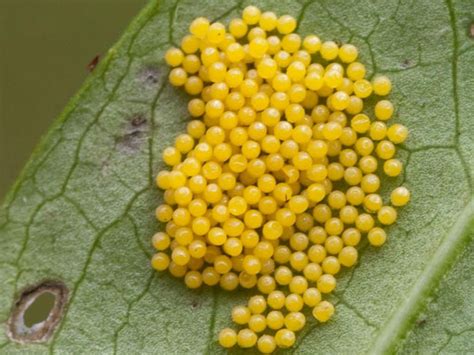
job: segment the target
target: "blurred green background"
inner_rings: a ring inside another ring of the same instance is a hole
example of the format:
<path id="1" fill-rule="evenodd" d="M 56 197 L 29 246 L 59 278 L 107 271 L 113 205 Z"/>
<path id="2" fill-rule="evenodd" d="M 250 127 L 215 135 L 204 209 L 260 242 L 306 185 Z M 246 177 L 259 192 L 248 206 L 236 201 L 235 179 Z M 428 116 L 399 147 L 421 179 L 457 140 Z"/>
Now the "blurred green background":
<path id="1" fill-rule="evenodd" d="M 41 137 L 64 107 L 69 99 L 79 88 L 89 73 L 87 67 L 91 60 L 97 55 L 103 56 L 119 37 L 130 21 L 145 4 L 147 0 L 0 0 L 0 200 L 2 200 Z"/>

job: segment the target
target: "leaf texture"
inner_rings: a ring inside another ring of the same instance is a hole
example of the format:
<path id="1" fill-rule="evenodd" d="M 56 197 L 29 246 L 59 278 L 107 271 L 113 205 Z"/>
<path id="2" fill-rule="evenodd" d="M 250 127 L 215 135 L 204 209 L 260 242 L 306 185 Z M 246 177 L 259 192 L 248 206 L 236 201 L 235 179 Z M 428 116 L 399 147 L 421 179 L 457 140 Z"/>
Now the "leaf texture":
<path id="1" fill-rule="evenodd" d="M 154 186 L 153 177 L 163 166 L 159 153 L 184 129 L 188 119 L 185 94 L 167 84 L 168 71 L 162 59 L 165 49 L 180 42 L 191 20 L 199 15 L 224 21 L 235 16 L 250 2 L 206 0 L 151 0 L 70 103 L 38 147 L 0 210 L 0 321 L 7 322 L 14 301 L 22 289 L 43 279 L 63 280 L 70 292 L 68 305 L 59 325 L 48 343 L 20 345 L 10 341 L 4 332 L 0 332 L 0 351 L 6 353 L 24 352 L 45 353 L 224 353 L 215 340 L 219 329 L 230 324 L 229 312 L 233 305 L 244 302 L 249 292 L 227 293 L 217 289 L 187 290 L 179 280 L 152 271 L 148 264 L 151 254 L 150 237 L 160 226 L 154 221 L 153 210 L 162 198 Z M 474 269 L 473 219 L 474 117 L 474 42 L 469 30 L 473 23 L 474 3 L 470 0 L 379 0 L 258 1 L 251 3 L 280 14 L 289 13 L 299 18 L 299 34 L 317 33 L 323 40 L 351 42 L 360 48 L 361 58 L 371 74 L 388 74 L 395 85 L 391 99 L 397 107 L 395 120 L 410 127 L 410 138 L 398 153 L 406 167 L 404 175 L 385 185 L 385 195 L 394 186 L 404 184 L 412 191 L 412 202 L 400 212 L 399 222 L 389 229 L 390 241 L 380 250 L 363 245 L 358 266 L 342 273 L 333 299 L 337 304 L 337 313 L 331 322 L 322 326 L 311 320 L 299 336 L 295 347 L 288 351 L 296 354 L 335 353 L 466 353 L 474 351 L 474 286 L 472 280 Z"/>

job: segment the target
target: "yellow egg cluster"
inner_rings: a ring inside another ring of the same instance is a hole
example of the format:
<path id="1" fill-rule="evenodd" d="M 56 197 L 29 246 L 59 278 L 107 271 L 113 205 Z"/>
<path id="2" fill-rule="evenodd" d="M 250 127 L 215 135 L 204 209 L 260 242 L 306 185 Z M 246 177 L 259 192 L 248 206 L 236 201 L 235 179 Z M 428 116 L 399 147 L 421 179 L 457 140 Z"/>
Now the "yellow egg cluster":
<path id="1" fill-rule="evenodd" d="M 386 125 L 394 113 L 393 103 L 379 97 L 389 94 L 392 84 L 386 76 L 377 76 L 371 81 L 365 79 L 366 69 L 357 59 L 359 50 L 351 44 L 339 45 L 332 41 L 321 42 L 315 34 L 302 38 L 295 32 L 297 21 L 289 15 L 279 16 L 248 5 L 240 18 L 232 19 L 228 26 L 199 17 L 193 21 L 179 48 L 170 48 L 164 58 L 172 68 L 168 77 L 172 85 L 180 87 L 194 97 L 189 101 L 188 110 L 193 119 L 188 123 L 187 132 L 176 137 L 175 144 L 163 150 L 163 160 L 170 168 L 159 173 L 156 179 L 158 187 L 164 190 L 165 203 L 156 209 L 156 219 L 166 224 L 165 231 L 156 233 L 151 240 L 157 252 L 152 259 L 152 266 L 159 271 L 169 270 L 174 277 L 183 277 L 188 288 L 219 285 L 226 290 L 258 288 L 259 294 L 251 298 L 246 306 L 236 306 L 232 312 L 232 320 L 243 328 L 237 332 L 227 327 L 219 333 L 219 343 L 227 348 L 237 345 L 244 348 L 256 347 L 263 353 L 272 353 L 277 347 L 288 348 L 295 343 L 295 332 L 302 329 L 306 322 L 303 307 L 311 307 L 314 318 L 320 322 L 327 322 L 334 313 L 334 306 L 322 297 L 336 288 L 335 275 L 344 267 L 352 267 L 358 260 L 357 247 L 364 233 L 372 245 L 381 246 L 387 239 L 383 226 L 393 224 L 398 216 L 395 207 L 407 204 L 411 195 L 404 186 L 392 191 L 390 206 L 379 193 L 381 182 L 379 171 L 392 178 L 402 172 L 402 163 L 395 158 L 395 146 L 406 139 L 409 130 L 401 124 Z M 378 97 L 372 114 L 364 113 L 364 99 L 374 94 Z"/>

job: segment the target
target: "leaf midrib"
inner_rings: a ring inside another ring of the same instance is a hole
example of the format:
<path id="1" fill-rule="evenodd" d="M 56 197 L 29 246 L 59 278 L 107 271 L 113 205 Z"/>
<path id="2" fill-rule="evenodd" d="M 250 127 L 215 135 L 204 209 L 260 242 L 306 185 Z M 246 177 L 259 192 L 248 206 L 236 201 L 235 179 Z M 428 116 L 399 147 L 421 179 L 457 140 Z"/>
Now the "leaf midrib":
<path id="1" fill-rule="evenodd" d="M 450 269 L 465 245 L 469 240 L 470 232 L 474 224 L 474 199 L 471 199 L 461 213 L 416 281 L 409 290 L 403 302 L 399 305 L 380 329 L 369 349 L 368 354 L 381 354 L 393 352 L 411 328 L 418 314 L 426 304 L 426 300 L 438 285 L 446 270 Z M 460 134 L 459 119 L 458 84 L 458 53 L 459 43 L 456 17 L 452 0 L 445 0 L 451 26 L 453 41 L 453 54 L 451 64 L 453 102 L 456 125 L 455 147 L 458 147 Z M 469 189 L 472 193 L 472 180 L 468 169 L 465 169 Z M 466 164 L 462 155 L 457 152 L 464 168 Z"/>
<path id="2" fill-rule="evenodd" d="M 403 302 L 398 306 L 384 325 L 380 329 L 377 336 L 369 349 L 368 353 L 373 354 L 381 354 L 388 353 L 394 350 L 397 344 L 405 335 L 418 314 L 425 304 L 427 298 L 436 287 L 445 273 L 455 261 L 457 257 L 462 251 L 464 246 L 469 240 L 470 232 L 474 225 L 474 200 L 471 200 L 464 208 L 460 215 L 447 235 L 443 240 L 435 253 L 427 264 L 417 281 L 412 285 Z"/>

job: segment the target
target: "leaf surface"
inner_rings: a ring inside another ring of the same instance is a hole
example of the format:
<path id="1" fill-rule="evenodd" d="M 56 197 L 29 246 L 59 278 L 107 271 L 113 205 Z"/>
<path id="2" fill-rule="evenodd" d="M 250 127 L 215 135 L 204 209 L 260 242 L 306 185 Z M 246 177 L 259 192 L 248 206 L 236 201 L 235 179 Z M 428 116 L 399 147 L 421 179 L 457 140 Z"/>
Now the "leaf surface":
<path id="1" fill-rule="evenodd" d="M 11 353 L 23 351 L 71 353 L 222 353 L 215 340 L 219 329 L 230 324 L 229 312 L 233 304 L 244 302 L 247 292 L 226 293 L 217 289 L 187 290 L 180 280 L 152 272 L 149 266 L 150 237 L 160 226 L 154 221 L 153 210 L 162 198 L 153 183 L 153 176 L 163 167 L 159 154 L 184 128 L 187 121 L 186 95 L 167 84 L 167 69 L 161 58 L 168 47 L 179 42 L 192 18 L 201 15 L 224 21 L 237 15 L 248 2 L 207 0 L 203 1 L 161 0 L 151 2 L 132 23 L 124 35 L 72 100 L 35 152 L 0 210 L 0 320 L 6 323 L 14 301 L 22 289 L 43 279 L 63 280 L 69 290 L 69 301 L 63 319 L 48 343 L 21 345 L 9 341 L 5 333 L 0 333 L 0 351 Z M 444 352 L 474 352 L 474 303 L 472 275 L 474 271 L 473 217 L 474 117 L 474 39 L 470 37 L 474 4 L 471 0 L 362 1 L 267 1 L 253 1 L 261 8 L 294 15 L 299 19 L 299 34 L 316 33 L 324 40 L 351 42 L 358 46 L 371 75 L 381 73 L 389 75 L 395 84 L 392 99 L 398 109 L 395 120 L 410 127 L 410 138 L 398 153 L 406 167 L 404 176 L 386 184 L 385 193 L 403 182 L 413 193 L 412 203 L 400 212 L 399 222 L 389 229 L 390 240 L 382 249 L 363 247 L 359 265 L 341 274 L 334 298 L 338 311 L 332 321 L 322 326 L 311 320 L 290 352 L 301 354 L 327 353 Z"/>

